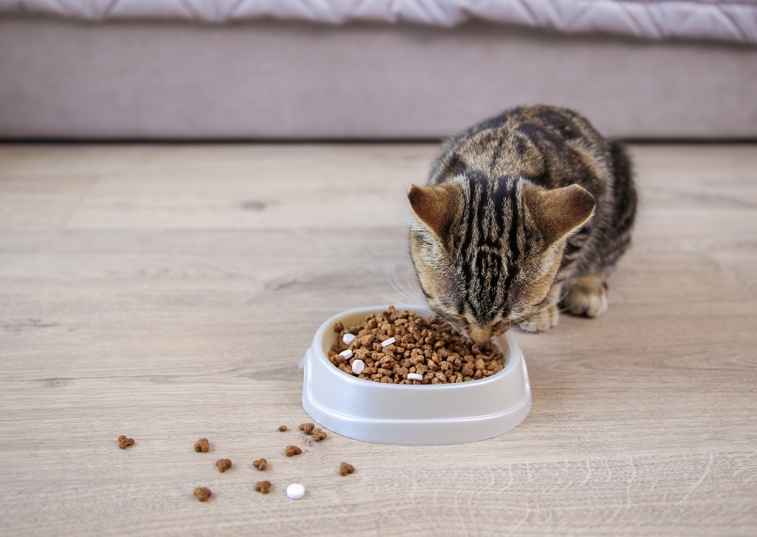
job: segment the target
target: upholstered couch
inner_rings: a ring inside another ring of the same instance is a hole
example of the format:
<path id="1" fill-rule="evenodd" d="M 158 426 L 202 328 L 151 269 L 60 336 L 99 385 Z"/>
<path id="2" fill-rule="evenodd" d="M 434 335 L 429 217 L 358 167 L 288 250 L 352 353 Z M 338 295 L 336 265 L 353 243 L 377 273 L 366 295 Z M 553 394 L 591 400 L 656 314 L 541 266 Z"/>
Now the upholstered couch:
<path id="1" fill-rule="evenodd" d="M 757 1 L 659 0 L 335 0 L 331 2 L 307 0 L 0 0 L 0 137 L 7 139 L 426 139 L 444 136 L 513 105 L 542 102 L 579 109 L 607 135 L 640 139 L 757 139 Z"/>

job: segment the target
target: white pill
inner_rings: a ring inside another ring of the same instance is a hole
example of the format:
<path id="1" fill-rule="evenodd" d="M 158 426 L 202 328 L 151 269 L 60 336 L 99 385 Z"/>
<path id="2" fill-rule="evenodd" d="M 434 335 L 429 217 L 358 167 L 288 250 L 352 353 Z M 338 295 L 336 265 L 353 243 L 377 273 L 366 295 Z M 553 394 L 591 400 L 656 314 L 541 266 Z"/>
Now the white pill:
<path id="1" fill-rule="evenodd" d="M 343 337 L 343 341 L 345 344 L 349 344 L 354 340 L 356 336 L 350 333 L 346 333 Z"/>
<path id="2" fill-rule="evenodd" d="M 407 375 L 407 379 L 410 380 L 422 381 L 423 380 L 423 376 L 421 374 L 415 373 L 410 373 Z"/>
<path id="3" fill-rule="evenodd" d="M 353 357 L 353 351 L 349 349 L 346 350 L 339 353 L 341 355 L 346 358 L 344 359 L 349 359 Z"/>
<path id="4" fill-rule="evenodd" d="M 396 338 L 394 337 L 392 337 L 386 340 L 381 343 L 382 347 L 386 347 L 396 342 Z"/>
<path id="5" fill-rule="evenodd" d="M 299 499 L 303 497 L 305 492 L 304 486 L 300 484 L 291 484 L 287 487 L 286 492 L 287 496 L 291 499 Z"/>
<path id="6" fill-rule="evenodd" d="M 363 361 L 359 359 L 353 361 L 351 365 L 353 373 L 357 374 L 358 375 L 362 373 L 364 371 L 365 365 Z"/>

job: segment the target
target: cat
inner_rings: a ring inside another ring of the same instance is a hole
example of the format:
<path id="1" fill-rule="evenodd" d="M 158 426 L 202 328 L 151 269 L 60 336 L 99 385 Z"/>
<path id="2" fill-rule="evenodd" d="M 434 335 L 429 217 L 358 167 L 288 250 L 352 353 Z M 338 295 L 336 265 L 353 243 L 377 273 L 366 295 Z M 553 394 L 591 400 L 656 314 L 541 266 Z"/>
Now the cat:
<path id="1" fill-rule="evenodd" d="M 410 251 L 420 285 L 430 307 L 457 329 L 481 344 L 517 325 L 529 332 L 544 332 L 558 323 L 560 307 L 576 315 L 598 317 L 607 310 L 607 276 L 630 243 L 638 198 L 632 176 L 631 162 L 622 144 L 605 140 L 584 117 L 569 109 L 543 105 L 514 108 L 447 139 L 433 163 L 426 186 L 413 185 L 407 195 L 415 218 L 410 227 Z"/>

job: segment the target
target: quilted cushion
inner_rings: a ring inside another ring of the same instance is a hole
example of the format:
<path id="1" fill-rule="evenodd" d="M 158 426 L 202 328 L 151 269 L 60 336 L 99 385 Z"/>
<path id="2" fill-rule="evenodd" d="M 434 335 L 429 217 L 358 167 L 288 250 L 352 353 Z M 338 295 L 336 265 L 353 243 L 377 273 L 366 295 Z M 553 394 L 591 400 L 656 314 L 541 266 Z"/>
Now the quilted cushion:
<path id="1" fill-rule="evenodd" d="M 670 38 L 713 39 L 746 43 L 757 43 L 757 0 L 493 0 L 193 0 L 0 0 L 0 14 L 40 14 L 95 21 L 119 19 L 171 19 L 213 23 L 271 18 L 307 21 L 318 23 L 337 24 L 354 21 L 408 22 L 451 27 L 473 19 L 499 23 L 552 29 L 564 32 L 605 32 L 658 40 Z"/>

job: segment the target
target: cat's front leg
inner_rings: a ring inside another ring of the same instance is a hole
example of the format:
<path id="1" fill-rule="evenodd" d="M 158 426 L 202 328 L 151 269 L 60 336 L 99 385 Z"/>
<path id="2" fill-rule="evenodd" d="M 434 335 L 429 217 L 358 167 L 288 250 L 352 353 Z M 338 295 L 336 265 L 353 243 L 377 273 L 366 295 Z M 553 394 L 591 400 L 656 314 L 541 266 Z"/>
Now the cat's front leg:
<path id="1" fill-rule="evenodd" d="M 562 302 L 564 306 L 571 314 L 578 315 L 585 315 L 593 318 L 601 316 L 607 309 L 608 305 L 607 300 L 607 285 L 604 277 L 594 275 L 583 277 L 573 281 Z"/>
<path id="2" fill-rule="evenodd" d="M 527 332 L 543 332 L 548 330 L 552 327 L 557 325 L 559 320 L 559 310 L 557 306 L 553 305 L 535 314 L 524 322 L 520 323 L 520 328 Z"/>

